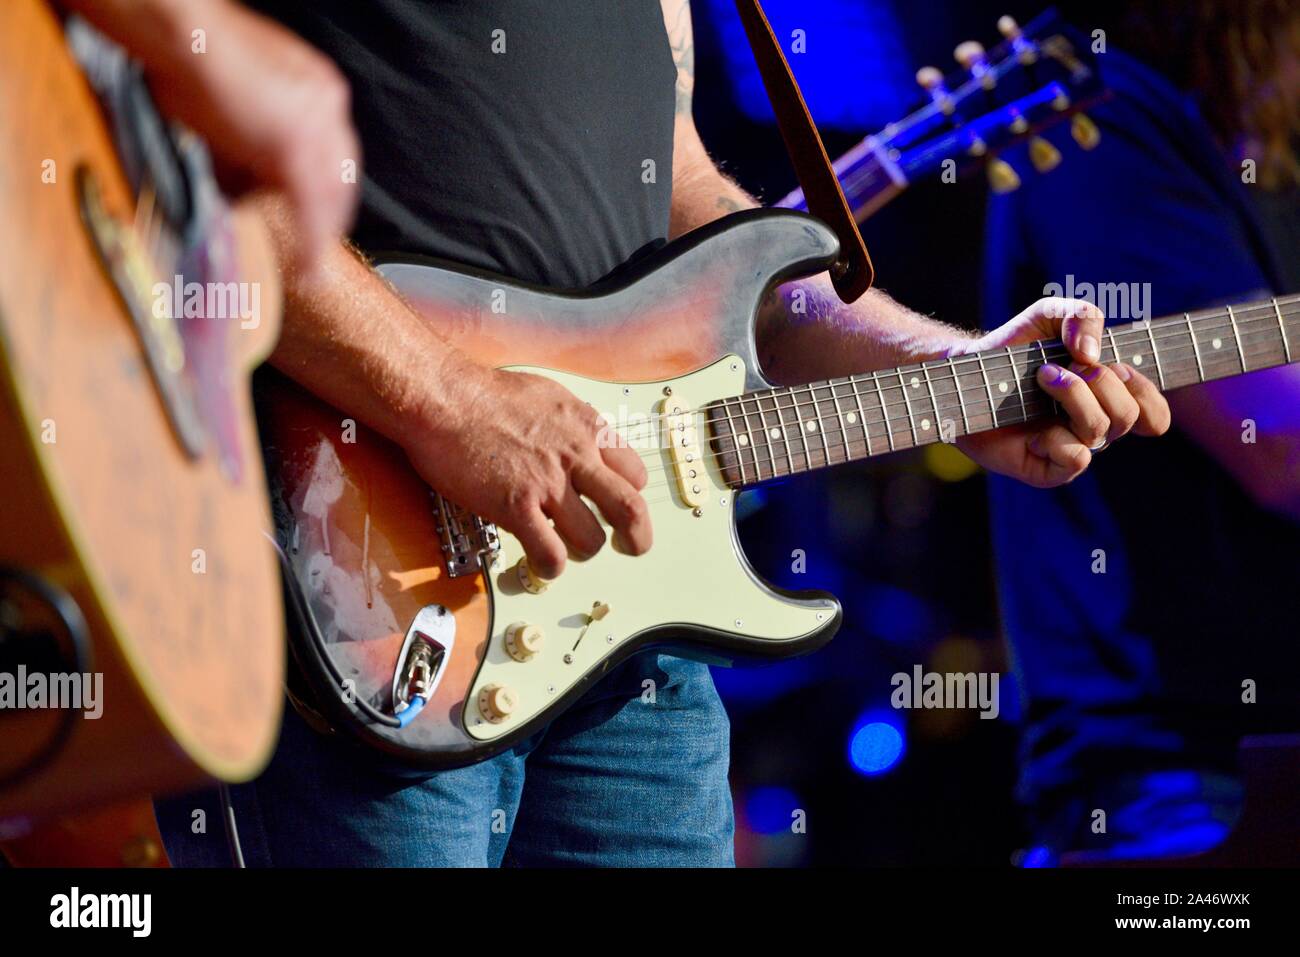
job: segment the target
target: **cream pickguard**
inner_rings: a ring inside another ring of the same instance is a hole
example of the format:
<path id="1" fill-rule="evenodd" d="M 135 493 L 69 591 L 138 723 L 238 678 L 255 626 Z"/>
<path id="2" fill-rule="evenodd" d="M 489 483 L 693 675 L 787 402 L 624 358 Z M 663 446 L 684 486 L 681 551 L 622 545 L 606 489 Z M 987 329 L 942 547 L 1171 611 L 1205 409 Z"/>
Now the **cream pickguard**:
<path id="1" fill-rule="evenodd" d="M 680 639 L 695 630 L 776 643 L 792 642 L 820 630 L 840 614 L 834 599 L 798 599 L 777 593 L 758 578 L 739 549 L 734 526 L 734 490 L 727 487 L 703 438 L 698 494 L 693 484 L 684 490 L 676 481 L 674 460 L 658 426 L 665 398 L 681 398 L 686 410 L 743 391 L 746 369 L 734 354 L 686 376 L 670 380 L 629 384 L 604 382 L 539 368 L 512 368 L 552 378 L 597 409 L 636 446 L 639 438 L 649 475 L 645 496 L 650 508 L 655 540 L 650 552 L 634 558 L 607 546 L 589 561 L 569 561 L 563 574 L 535 595 L 524 588 L 518 569 L 524 553 L 517 539 L 502 530 L 500 552 L 488 576 L 493 625 L 487 653 L 466 700 L 464 724 L 470 735 L 485 742 L 508 733 L 559 699 L 587 673 L 601 670 L 619 647 L 641 633 L 662 629 L 664 639 Z M 536 652 L 521 662 L 507 650 L 507 631 L 511 626 L 534 625 L 542 631 Z M 716 649 L 708 657 L 723 657 Z"/>

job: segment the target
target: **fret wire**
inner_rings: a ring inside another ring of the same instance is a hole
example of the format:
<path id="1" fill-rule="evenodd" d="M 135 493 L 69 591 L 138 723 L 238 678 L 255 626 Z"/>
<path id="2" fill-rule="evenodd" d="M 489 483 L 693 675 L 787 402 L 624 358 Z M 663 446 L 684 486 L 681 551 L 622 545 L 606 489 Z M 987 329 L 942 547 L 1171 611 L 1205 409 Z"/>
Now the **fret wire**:
<path id="1" fill-rule="evenodd" d="M 999 424 L 996 407 L 982 354 L 976 353 L 981 375 L 986 393 L 989 401 L 991 418 L 994 428 L 999 427 Z"/>
<path id="2" fill-rule="evenodd" d="M 745 405 L 745 396 L 741 395 L 740 411 L 741 415 L 741 420 L 745 425 L 745 445 L 749 450 L 749 458 L 754 464 L 754 475 L 758 476 L 758 481 L 763 481 L 763 470 L 758 461 L 758 448 L 754 441 L 754 426 L 749 419 L 750 414 L 748 409 Z M 759 399 L 755 398 L 754 403 L 756 407 Z"/>
<path id="3" fill-rule="evenodd" d="M 963 425 L 963 434 L 970 434 L 970 429 L 969 420 L 962 392 L 961 383 L 951 354 L 947 359 L 950 368 L 952 372 L 956 392 L 959 402 Z"/>
<path id="4" fill-rule="evenodd" d="M 1279 328 L 1283 342 L 1285 358 L 1287 363 L 1292 362 L 1290 345 L 1282 315 L 1276 296 L 1272 301 L 1273 308 L 1277 316 Z"/>
<path id="5" fill-rule="evenodd" d="M 740 449 L 734 421 L 731 414 L 730 404 L 732 400 L 728 399 L 723 401 L 723 408 L 727 418 L 728 424 L 732 434 L 732 445 L 735 450 L 737 466 L 740 474 L 740 481 L 742 485 L 745 484 L 745 476 L 743 458 Z"/>
<path id="6" fill-rule="evenodd" d="M 1030 408 L 1026 408 L 1025 413 L 1027 422 L 1042 415 L 1046 414 L 1046 409 L 1041 406 L 1042 400 L 1050 400 L 1050 398 L 1046 393 L 1038 392 L 1031 397 L 1033 401 L 1029 403 Z M 841 446 L 837 445 L 832 448 L 841 448 Z M 895 416 L 890 418 L 891 420 L 899 417 Z M 761 469 L 758 470 L 761 475 Z M 851 453 L 851 446 L 849 450 Z"/>
<path id="7" fill-rule="evenodd" d="M 927 388 L 930 397 L 934 421 L 933 423 L 935 432 L 941 440 L 943 435 L 942 424 L 942 416 L 938 406 L 931 377 L 929 371 L 928 364 L 922 362 L 921 367 L 926 380 Z"/>
<path id="8" fill-rule="evenodd" d="M 810 385 L 809 390 L 813 405 L 813 411 L 815 422 L 815 430 L 821 438 L 826 460 L 826 464 L 830 464 L 830 450 L 818 399 L 816 393 L 816 388 Z"/>
<path id="9" fill-rule="evenodd" d="M 848 457 L 851 446 L 847 432 L 844 415 L 839 403 L 839 399 L 834 381 L 832 379 L 830 388 L 832 401 L 835 407 L 836 415 L 842 435 L 843 435 L 846 458 Z"/>
<path id="10" fill-rule="evenodd" d="M 777 422 L 777 426 L 780 431 L 780 435 L 784 440 L 787 463 L 787 474 L 793 474 L 796 470 L 793 452 L 790 445 L 789 434 L 780 399 L 781 392 L 773 389 L 769 396 L 773 404 Z"/>
<path id="11" fill-rule="evenodd" d="M 1022 383 L 1022 378 L 1015 366 L 1014 354 L 1011 347 L 1007 347 L 1008 358 L 1011 364 L 1011 371 L 1016 384 L 1017 392 L 1023 418 L 1026 414 L 1025 409 L 1025 402 Z"/>
<path id="12" fill-rule="evenodd" d="M 1037 344 L 1043 359 L 1044 364 L 1048 364 L 1046 349 L 1043 340 L 1038 340 Z M 1052 403 L 1055 411 L 1059 416 L 1060 408 L 1059 404 L 1052 396 Z M 1067 350 L 1067 358 L 1069 354 Z"/>
<path id="13" fill-rule="evenodd" d="M 1148 320 L 1145 324 L 1147 333 L 1152 349 L 1153 361 L 1156 367 L 1161 390 L 1165 390 L 1165 377 L 1152 328 L 1152 323 Z"/>
<path id="14" fill-rule="evenodd" d="M 759 463 L 752 432 L 752 428 L 745 402 L 746 396 L 742 394 L 739 398 L 739 404 L 740 420 L 743 426 L 745 440 L 742 447 L 742 455 L 743 449 L 748 448 L 758 482 L 763 480 L 762 471 Z"/>
<path id="15" fill-rule="evenodd" d="M 1104 332 L 1109 338 L 1112 351 L 1112 362 L 1117 362 L 1121 361 L 1121 352 L 1116 342 L 1113 328 L 1109 327 L 1105 327 Z"/>
<path id="16" fill-rule="evenodd" d="M 1274 310 L 1274 303 L 1270 302 L 1248 308 L 1255 309 L 1266 309 L 1270 314 L 1266 317 L 1244 318 L 1236 319 L 1243 349 L 1249 335 L 1281 336 L 1269 330 L 1243 328 L 1267 322 L 1271 327 L 1277 325 L 1275 316 L 1281 309 Z M 1167 343 L 1163 351 L 1168 352 L 1171 347 L 1168 343 L 1181 339 L 1187 333 L 1183 330 L 1190 316 L 1185 313 L 1182 318 L 1167 317 L 1158 324 L 1155 331 L 1163 333 L 1155 336 L 1157 344 L 1163 340 Z M 1122 330 L 1119 334 L 1126 337 L 1126 344 L 1135 344 L 1140 339 L 1149 343 L 1151 335 L 1144 326 L 1142 328 Z M 1018 347 L 1020 358 L 1027 358 L 1031 351 L 1040 350 L 1040 356 L 1048 356 L 1048 361 L 1053 361 L 1046 351 L 1047 340 L 1040 340 L 1031 345 Z M 959 376 L 958 365 L 978 365 L 978 356 L 973 354 L 958 362 L 948 360 L 954 376 Z M 1113 329 L 1107 328 L 1105 333 L 1111 342 L 1112 350 L 1119 354 L 1115 357 L 1122 361 L 1123 353 Z M 1196 323 L 1207 323 L 1205 328 L 1212 328 L 1206 321 L 1211 319 L 1228 320 L 1226 310 L 1222 315 L 1206 316 L 1191 322 Z M 1052 344 L 1052 352 L 1061 352 L 1058 362 L 1068 359 L 1068 353 L 1058 341 Z M 1286 322 L 1300 317 L 1300 312 L 1290 316 L 1282 314 L 1283 327 Z M 1198 337 L 1192 336 L 1190 344 L 1194 353 L 1199 343 Z M 1248 352 L 1246 366 L 1250 366 L 1250 356 Z M 881 374 L 887 371 L 892 375 L 895 370 L 882 370 Z M 1171 348 L 1179 349 L 1187 347 L 1175 345 Z M 1167 357 L 1164 361 L 1168 365 Z"/>
<path id="17" fill-rule="evenodd" d="M 1190 314 L 1185 312 L 1184 315 L 1189 334 L 1191 338 L 1195 356 L 1199 379 L 1204 382 L 1206 378 L 1198 342 L 1196 338 L 1194 326 L 1191 319 Z"/>
<path id="18" fill-rule="evenodd" d="M 873 372 L 872 377 L 875 383 L 876 388 L 885 424 L 889 448 L 891 452 L 895 450 L 895 444 L 889 422 L 889 417 L 879 376 Z"/>
<path id="19" fill-rule="evenodd" d="M 1241 367 L 1243 373 L 1247 371 L 1246 361 L 1234 313 L 1232 307 L 1228 305 L 1227 312 L 1233 331 L 1241 361 Z"/>
<path id="20" fill-rule="evenodd" d="M 867 418 L 861 402 L 861 396 L 858 390 L 857 385 L 858 381 L 857 377 L 850 376 L 849 378 L 863 433 L 864 441 L 868 457 L 872 454 L 869 431 L 867 427 Z M 884 414 L 883 408 L 881 413 Z"/>
<path id="21" fill-rule="evenodd" d="M 1282 313 L 1282 301 L 1275 299 L 1266 304 L 1250 307 L 1251 310 L 1267 309 L 1270 314 L 1266 317 L 1238 318 L 1235 313 L 1204 316 L 1194 321 L 1187 312 L 1179 319 L 1170 318 L 1160 324 L 1160 329 L 1164 334 L 1155 337 L 1155 330 L 1145 328 L 1124 330 L 1119 334 L 1131 343 L 1142 337 L 1149 342 L 1154 337 L 1158 343 L 1159 339 L 1174 340 L 1185 334 L 1189 335 L 1191 350 L 1197 361 L 1198 373 L 1214 373 L 1206 368 L 1206 357 L 1199 348 L 1199 340 L 1195 333 L 1197 323 L 1205 323 L 1204 328 L 1214 328 L 1210 323 L 1214 320 L 1221 322 L 1226 317 L 1233 325 L 1239 360 L 1238 369 L 1243 361 L 1247 370 L 1252 369 L 1249 356 L 1254 350 L 1247 350 L 1246 340 L 1243 334 L 1243 325 L 1256 325 L 1266 321 L 1270 323 L 1279 318 L 1279 338 L 1286 333 L 1286 323 L 1296 316 Z M 964 418 L 969 426 L 969 411 L 965 408 L 964 395 L 965 390 L 961 386 L 961 374 L 955 361 L 950 356 L 948 362 L 963 411 Z M 878 375 L 872 377 L 876 381 L 878 399 L 882 401 L 882 418 L 876 421 L 885 422 L 888 434 L 892 437 L 892 430 L 889 426 L 898 417 L 889 415 L 888 410 L 889 403 L 884 401 L 883 390 L 880 379 Z M 734 437 L 739 435 L 731 406 L 727 404 L 723 407 Z M 978 355 L 972 357 L 981 365 L 985 379 L 985 393 L 991 399 L 991 387 L 987 380 L 987 367 L 982 366 L 983 358 Z M 1106 330 L 1113 350 L 1119 352 L 1119 342 L 1112 327 Z M 1049 360 L 1045 340 L 1036 343 L 1025 352 L 1035 347 L 1039 349 L 1041 358 Z M 1259 352 L 1266 362 L 1279 364 L 1267 347 Z M 906 382 L 900 380 L 900 388 L 903 392 L 905 406 L 911 405 Z M 859 406 L 863 408 L 865 421 L 865 407 L 861 406 L 861 395 L 857 391 L 857 380 L 851 380 Z M 815 400 L 811 403 L 820 413 L 820 400 L 810 387 L 809 394 Z M 1191 325 L 1189 332 L 1176 331 L 1171 327 L 1176 326 Z M 1170 362 L 1168 345 L 1166 353 L 1161 359 L 1162 366 Z M 991 418 L 1001 424 L 995 408 L 991 408 Z M 869 430 L 864 429 L 864 443 L 869 447 Z M 1283 355 L 1287 355 L 1289 340 L 1283 340 Z M 1251 329 L 1246 333 L 1257 335 L 1267 330 Z M 926 366 L 925 371 L 928 381 L 933 382 L 933 377 Z M 829 441 L 823 436 L 823 445 L 829 449 Z M 1059 343 L 1054 346 L 1054 350 L 1064 351 Z M 757 460 L 756 453 L 751 450 L 751 460 Z M 937 393 L 935 393 L 935 408 L 938 413 Z M 914 421 L 916 412 L 913 408 L 910 416 Z M 1185 345 L 1173 347 L 1177 349 L 1187 348 Z M 778 413 L 782 407 L 778 401 L 777 405 Z M 786 430 L 786 445 L 790 444 Z M 740 454 L 739 449 L 744 447 L 737 446 L 736 453 Z M 1014 350 L 1010 358 L 1014 362 Z M 747 421 L 747 430 L 752 430 Z M 748 416 L 749 412 L 743 412 L 743 416 Z M 1019 394 L 1023 397 L 1023 388 Z M 807 457 L 811 462 L 811 457 L 808 453 Z M 796 401 L 792 394 L 792 402 Z M 1222 356 L 1223 361 L 1228 357 Z M 763 411 L 760 403 L 759 410 Z M 743 461 L 737 464 L 743 465 Z M 1287 306 L 1293 305 L 1288 302 Z"/>
<path id="22" fill-rule="evenodd" d="M 899 368 L 896 372 L 902 393 L 913 438 L 913 448 L 919 445 L 919 437 L 916 430 L 915 418 L 907 391 L 907 386 L 903 378 L 903 370 Z"/>
<path id="23" fill-rule="evenodd" d="M 802 419 L 800 414 L 798 408 L 795 390 L 791 389 L 788 393 L 792 401 L 792 408 L 795 414 L 795 418 L 798 428 L 798 432 L 804 449 L 805 461 L 805 470 L 810 470 L 813 468 L 811 455 L 811 450 L 808 444 Z"/>
<path id="24" fill-rule="evenodd" d="M 789 471 L 792 475 L 795 470 L 792 450 L 789 436 L 790 432 L 782 414 L 779 399 L 774 396 L 774 403 L 776 406 L 778 422 L 786 448 L 787 459 L 789 464 Z"/>
<path id="25" fill-rule="evenodd" d="M 775 477 L 775 455 L 771 445 L 771 440 L 766 423 L 761 397 L 755 399 L 758 412 L 759 418 L 764 440 L 769 450 L 773 453 L 771 456 L 772 461 L 770 467 Z"/>

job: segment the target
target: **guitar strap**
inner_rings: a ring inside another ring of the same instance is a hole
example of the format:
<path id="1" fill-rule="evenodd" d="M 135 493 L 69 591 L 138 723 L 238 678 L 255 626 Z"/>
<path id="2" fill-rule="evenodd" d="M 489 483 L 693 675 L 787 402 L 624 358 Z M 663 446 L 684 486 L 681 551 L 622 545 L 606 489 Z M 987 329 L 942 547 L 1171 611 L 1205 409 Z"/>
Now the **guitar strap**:
<path id="1" fill-rule="evenodd" d="M 789 156 L 805 196 L 809 212 L 827 224 L 840 240 L 840 254 L 829 270 L 835 289 L 844 302 L 853 302 L 870 288 L 874 279 L 874 270 L 869 254 L 820 136 L 782 49 L 758 0 L 736 0 L 736 4 Z"/>

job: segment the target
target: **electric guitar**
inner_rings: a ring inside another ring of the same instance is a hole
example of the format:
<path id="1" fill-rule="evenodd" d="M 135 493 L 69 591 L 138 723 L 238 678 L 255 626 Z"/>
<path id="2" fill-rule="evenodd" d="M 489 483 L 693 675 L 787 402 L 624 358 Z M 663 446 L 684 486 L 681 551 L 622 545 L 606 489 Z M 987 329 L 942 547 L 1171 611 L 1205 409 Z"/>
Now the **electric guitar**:
<path id="1" fill-rule="evenodd" d="M 5 0 L 0 12 L 0 312 L 0 611 L 0 835 L 11 837 L 58 813 L 158 791 L 179 790 L 216 778 L 245 779 L 259 772 L 274 745 L 282 707 L 283 619 L 274 554 L 263 533 L 271 527 L 247 375 L 271 350 L 279 325 L 279 285 L 270 244 L 252 213 L 228 208 L 217 193 L 201 145 L 160 121 L 132 64 L 79 20 L 64 22 L 41 0 Z"/>
<path id="2" fill-rule="evenodd" d="M 1005 156 L 1023 143 L 1031 169 L 1047 174 L 1063 160 L 1060 150 L 1041 133 L 1068 119 L 1073 142 L 1086 151 L 1100 143 L 1100 132 L 1083 110 L 1109 97 L 1090 44 L 1051 10 L 1022 28 L 1006 15 L 997 24 L 1005 40 L 989 51 L 973 40 L 960 44 L 954 54 L 962 69 L 947 76 L 931 65 L 918 71 L 917 80 L 929 97 L 927 104 L 864 140 L 833 163 L 850 209 L 861 223 L 914 183 L 939 177 L 951 183 L 984 167 L 992 190 L 1003 194 L 1019 187 L 1022 177 Z M 797 189 L 775 205 L 803 211 L 807 209 L 802 190 Z"/>
<path id="3" fill-rule="evenodd" d="M 743 657 L 775 659 L 811 651 L 831 638 L 841 618 L 840 604 L 828 593 L 781 593 L 760 580 L 739 550 L 732 516 L 738 491 L 772 479 L 1055 415 L 1055 406 L 1033 379 L 1042 362 L 1068 360 L 1060 343 L 1043 342 L 794 387 L 773 387 L 761 376 L 754 344 L 754 311 L 773 282 L 818 273 L 836 258 L 837 240 L 820 221 L 790 210 L 740 212 L 689 234 L 637 267 L 629 277 L 579 293 L 554 292 L 420 260 L 381 261 L 377 269 L 419 314 L 475 359 L 551 377 L 602 412 L 610 436 L 636 449 L 646 462 L 655 546 L 636 558 L 607 547 L 548 583 L 532 571 L 516 538 L 447 501 L 420 481 L 400 449 L 281 377 L 259 392 L 259 411 L 291 608 L 300 620 L 291 644 L 308 682 L 303 703 L 331 724 L 413 764 L 434 768 L 463 765 L 492 756 L 535 732 L 609 670 L 634 652 L 659 644 L 719 664 Z M 1166 390 L 1300 359 L 1300 296 L 1107 329 L 1102 360 L 1123 359 Z"/>

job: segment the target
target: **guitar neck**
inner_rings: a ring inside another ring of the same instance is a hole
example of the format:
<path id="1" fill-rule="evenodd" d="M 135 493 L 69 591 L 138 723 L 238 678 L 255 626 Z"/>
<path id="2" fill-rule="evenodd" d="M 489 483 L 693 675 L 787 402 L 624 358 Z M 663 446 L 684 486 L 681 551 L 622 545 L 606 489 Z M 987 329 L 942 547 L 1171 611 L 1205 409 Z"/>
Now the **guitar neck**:
<path id="1" fill-rule="evenodd" d="M 714 402 L 705 409 L 713 445 L 726 483 L 736 488 L 832 465 L 1058 415 L 1056 403 L 1036 385 L 1035 371 L 1046 362 L 1068 365 L 1071 359 L 1061 342 L 1042 341 L 821 382 L 756 391 Z M 1249 304 L 1208 310 L 1105 329 L 1100 359 L 1104 363 L 1122 361 L 1143 373 L 1164 391 L 1300 361 L 1300 295 Z"/>
<path id="2" fill-rule="evenodd" d="M 908 186 L 908 178 L 876 137 L 868 137 L 835 161 L 832 165 L 853 215 L 858 222 L 862 222 L 902 192 Z M 802 189 L 796 189 L 774 205 L 779 207 L 806 212 L 808 208 Z"/>

